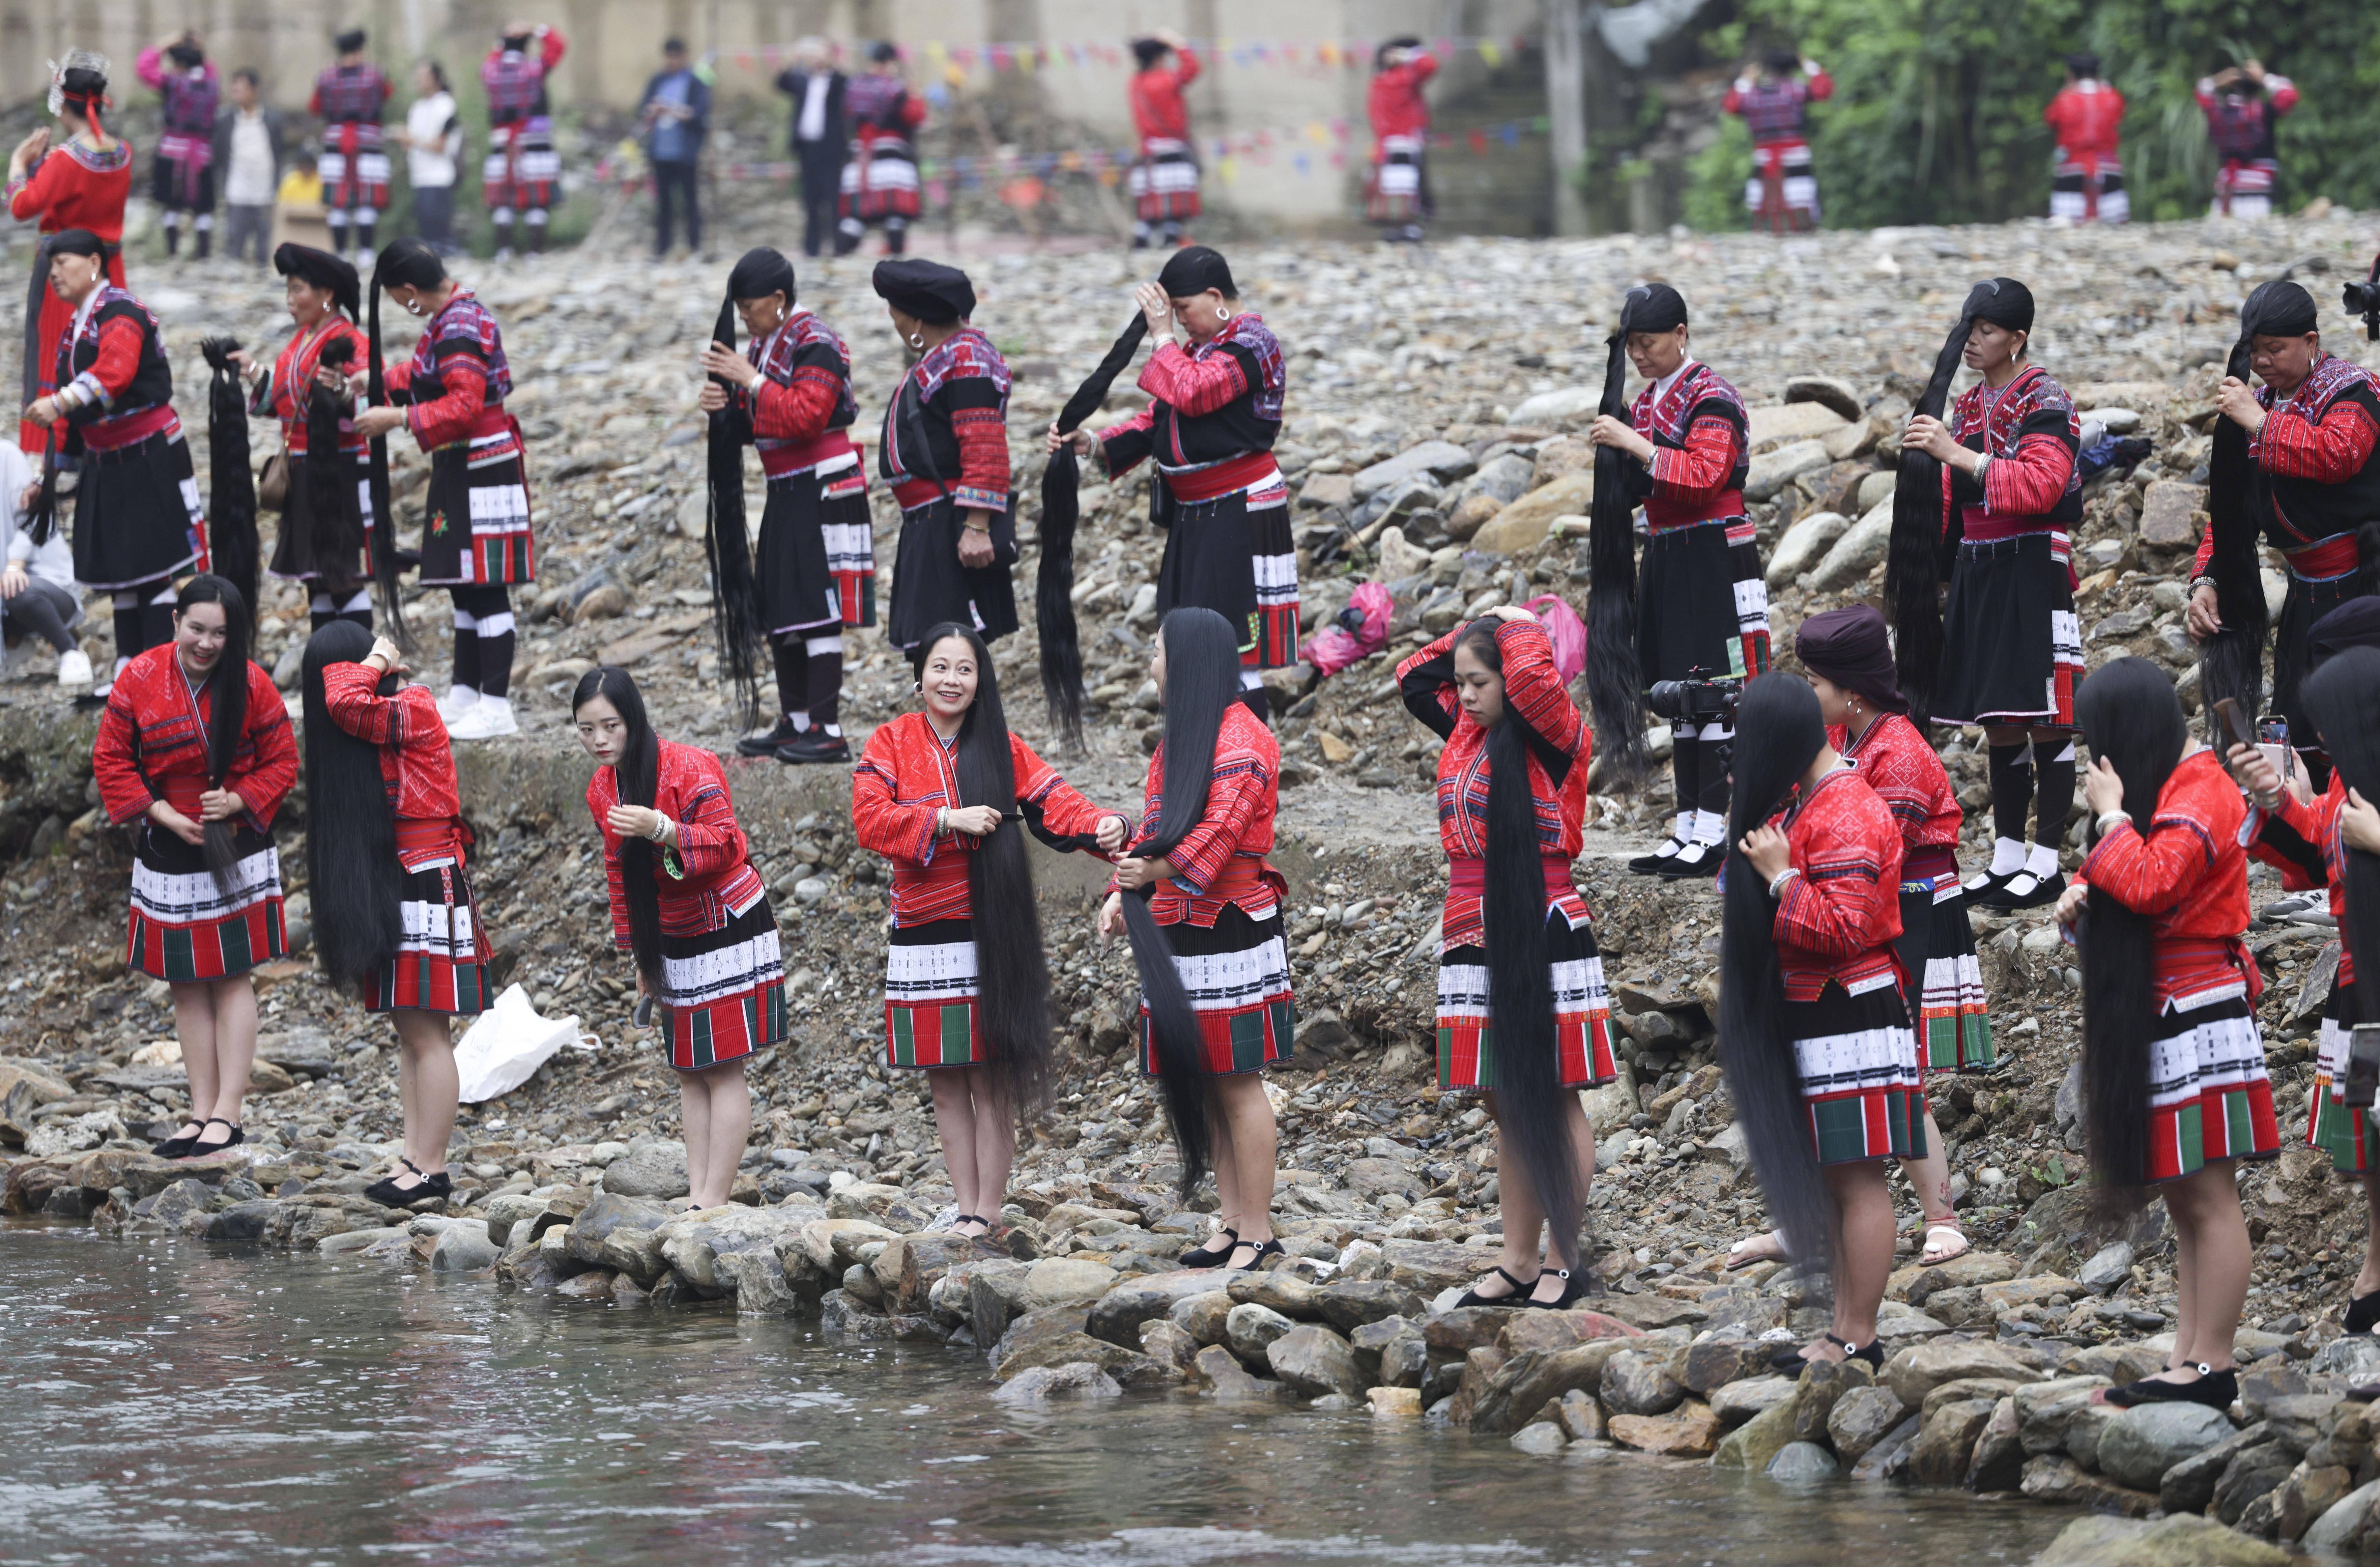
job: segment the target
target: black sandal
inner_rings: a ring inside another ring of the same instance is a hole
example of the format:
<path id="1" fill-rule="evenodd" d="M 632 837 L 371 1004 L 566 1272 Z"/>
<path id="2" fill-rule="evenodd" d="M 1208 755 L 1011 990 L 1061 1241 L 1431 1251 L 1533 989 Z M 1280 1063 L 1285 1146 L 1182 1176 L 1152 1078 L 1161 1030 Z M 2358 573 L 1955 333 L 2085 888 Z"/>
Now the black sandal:
<path id="1" fill-rule="evenodd" d="M 1240 1247 L 1255 1247 L 1254 1256 L 1245 1264 L 1237 1265 L 1236 1270 L 1257 1270 L 1268 1257 L 1286 1256 L 1285 1250 L 1276 1236 L 1260 1243 L 1244 1240 L 1236 1241 L 1232 1250 L 1233 1256 Z"/>
<path id="2" fill-rule="evenodd" d="M 1184 1268 L 1198 1269 L 1217 1267 L 1225 1262 L 1236 1248 L 1239 1233 L 1235 1229 L 1224 1228 L 1216 1233 L 1229 1239 L 1228 1243 L 1219 1247 L 1209 1245 L 1199 1247 L 1177 1257 L 1177 1262 Z"/>
<path id="3" fill-rule="evenodd" d="M 2375 1325 L 2380 1325 L 2380 1290 L 2360 1296 L 2350 1294 L 2342 1326 L 2344 1334 L 2352 1335 L 2371 1332 Z"/>
<path id="4" fill-rule="evenodd" d="M 1843 1349 L 1845 1360 L 1856 1359 L 1864 1361 L 1879 1370 L 1885 1362 L 1880 1341 L 1872 1339 L 1865 1346 L 1857 1347 L 1828 1330 L 1823 1338 Z M 1803 1347 L 1798 1346 L 1773 1356 L 1770 1364 L 1774 1371 L 1794 1375 L 1813 1365 L 1821 1364 L 1805 1354 Z"/>
<path id="5" fill-rule="evenodd" d="M 2226 1411 L 2238 1396 L 2237 1371 L 2230 1367 L 2216 1373 L 2207 1362 L 2194 1365 L 2198 1379 L 2186 1384 L 2143 1379 L 2107 1391 L 2104 1403 L 2122 1409 L 2153 1403 L 2193 1403 L 2220 1412 Z"/>
<path id="6" fill-rule="evenodd" d="M 199 1133 L 194 1132 L 187 1135 L 178 1134 L 153 1145 L 151 1150 L 152 1156 L 170 1160 L 187 1157 L 197 1139 Z M 202 1118 L 188 1118 L 195 1121 L 201 1132 L 207 1122 Z"/>
<path id="7" fill-rule="evenodd" d="M 1551 1271 L 1563 1283 L 1560 1294 L 1554 1300 L 1541 1300 L 1535 1297 L 1534 1288 L 1521 1303 L 1524 1307 L 1555 1310 L 1568 1310 L 1586 1294 L 1585 1279 L 1574 1279 L 1571 1269 L 1563 1269 Z M 1545 1275 L 1541 1270 L 1539 1283 Z"/>
<path id="8" fill-rule="evenodd" d="M 231 1128 L 229 1136 L 218 1142 L 208 1142 L 194 1137 L 187 1153 L 181 1157 L 202 1157 L 221 1152 L 242 1144 L 246 1141 L 241 1125 L 220 1117 L 209 1117 L 201 1125 L 202 1132 L 205 1125 L 220 1124 Z"/>
<path id="9" fill-rule="evenodd" d="M 394 1174 L 366 1188 L 361 1196 L 384 1207 L 402 1209 L 432 1197 L 443 1199 L 451 1193 L 452 1184 L 450 1173 L 443 1171 L 433 1176 L 426 1175 L 408 1159 L 400 1157 L 399 1163 L 421 1179 L 410 1188 L 399 1185 Z"/>
<path id="10" fill-rule="evenodd" d="M 1536 1279 L 1522 1282 L 1499 1265 L 1491 1269 L 1492 1273 L 1502 1278 L 1513 1287 L 1512 1294 L 1491 1297 L 1480 1295 L 1475 1286 L 1456 1300 L 1455 1308 L 1469 1306 L 1517 1306 L 1528 1304 L 1527 1298 L 1536 1286 Z"/>

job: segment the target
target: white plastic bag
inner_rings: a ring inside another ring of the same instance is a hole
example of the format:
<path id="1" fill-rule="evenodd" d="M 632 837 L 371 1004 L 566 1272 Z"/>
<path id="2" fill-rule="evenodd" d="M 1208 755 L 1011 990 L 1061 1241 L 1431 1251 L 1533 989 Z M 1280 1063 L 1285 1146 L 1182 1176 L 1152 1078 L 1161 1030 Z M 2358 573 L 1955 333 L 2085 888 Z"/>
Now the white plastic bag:
<path id="1" fill-rule="evenodd" d="M 523 987 L 516 982 L 500 994 L 492 1009 L 477 1017 L 455 1050 L 461 1102 L 477 1103 L 501 1096 L 520 1086 L 562 1048 L 578 1042 L 578 1017 L 575 1014 L 557 1020 L 545 1019 L 536 1011 Z"/>

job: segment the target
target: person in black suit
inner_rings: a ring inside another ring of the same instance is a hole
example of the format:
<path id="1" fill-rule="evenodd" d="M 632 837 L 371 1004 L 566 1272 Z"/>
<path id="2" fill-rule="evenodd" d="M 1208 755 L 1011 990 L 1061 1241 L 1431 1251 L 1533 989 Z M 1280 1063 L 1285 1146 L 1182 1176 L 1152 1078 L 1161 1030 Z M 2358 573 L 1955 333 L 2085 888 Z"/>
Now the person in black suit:
<path id="1" fill-rule="evenodd" d="M 790 141 L 799 165 L 799 184 L 806 214 L 803 245 L 806 256 L 822 255 L 836 224 L 842 170 L 848 157 L 848 135 L 844 109 L 847 77 L 834 67 L 830 45 L 821 38 L 809 35 L 795 44 L 795 62 L 778 76 L 774 86 L 794 100 Z"/>

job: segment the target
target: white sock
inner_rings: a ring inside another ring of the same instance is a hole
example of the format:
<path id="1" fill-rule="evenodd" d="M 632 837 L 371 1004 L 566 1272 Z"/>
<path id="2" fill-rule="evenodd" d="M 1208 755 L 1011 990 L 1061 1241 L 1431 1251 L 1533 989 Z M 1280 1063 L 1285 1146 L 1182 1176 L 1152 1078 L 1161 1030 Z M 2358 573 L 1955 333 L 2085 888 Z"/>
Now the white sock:
<path id="1" fill-rule="evenodd" d="M 2026 845 L 2022 841 L 1996 836 L 1989 873 L 1994 877 L 2006 878 L 2023 869 L 2026 862 Z"/>
<path id="2" fill-rule="evenodd" d="M 2059 867 L 2058 851 L 2055 845 L 2036 844 L 2032 846 L 2026 858 L 2024 869 L 2038 881 L 2045 881 L 2058 874 Z"/>
<path id="3" fill-rule="evenodd" d="M 445 704 L 450 710 L 460 711 L 474 705 L 483 699 L 477 688 L 456 685 L 450 686 Z"/>
<path id="4" fill-rule="evenodd" d="M 785 717 L 795 734 L 806 734 L 810 727 L 811 720 L 807 711 L 798 712 L 788 712 Z"/>
<path id="5" fill-rule="evenodd" d="M 1718 844 L 1724 841 L 1726 820 L 1719 813 L 1699 809 L 1694 813 L 1691 842 L 1707 844 Z"/>
<path id="6" fill-rule="evenodd" d="M 508 698 L 489 696 L 481 693 L 474 706 L 486 709 L 499 718 L 511 716 L 511 706 Z"/>
<path id="7" fill-rule="evenodd" d="M 830 737 L 842 738 L 844 735 L 843 727 L 838 723 L 828 723 L 820 726 L 823 733 Z"/>
<path id="8" fill-rule="evenodd" d="M 1673 823 L 1673 839 L 1681 846 L 1691 839 L 1697 812 L 1686 809 L 1676 814 Z"/>

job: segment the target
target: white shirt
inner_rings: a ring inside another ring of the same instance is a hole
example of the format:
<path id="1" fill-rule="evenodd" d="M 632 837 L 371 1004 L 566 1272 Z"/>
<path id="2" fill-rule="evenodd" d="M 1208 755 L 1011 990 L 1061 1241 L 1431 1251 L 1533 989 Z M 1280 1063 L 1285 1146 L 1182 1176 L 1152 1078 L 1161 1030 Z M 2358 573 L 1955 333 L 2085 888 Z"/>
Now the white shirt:
<path id="1" fill-rule="evenodd" d="M 228 167 L 225 175 L 225 198 L 227 205 L 269 206 L 274 202 L 275 189 L 273 161 L 263 113 L 261 107 L 253 111 L 234 110 Z"/>
<path id="2" fill-rule="evenodd" d="M 416 187 L 450 187 L 455 182 L 457 160 L 461 152 L 462 134 L 456 120 L 455 101 L 450 93 L 436 92 L 415 101 L 408 110 L 407 123 L 408 138 L 407 164 L 410 181 Z"/>
<path id="3" fill-rule="evenodd" d="M 0 535 L 6 538 L 5 558 L 7 564 L 23 567 L 31 577 L 74 591 L 72 553 L 65 527 L 55 527 L 48 542 L 36 546 L 22 526 L 24 519 L 18 502 L 27 488 L 40 478 L 37 469 L 14 441 L 0 440 Z"/>
<path id="4" fill-rule="evenodd" d="M 829 92 L 832 85 L 832 72 L 819 70 L 808 75 L 805 95 L 798 123 L 797 135 L 799 140 L 816 141 L 824 136 Z"/>
<path id="5" fill-rule="evenodd" d="M 1653 389 L 1653 403 L 1657 407 L 1669 394 L 1678 382 L 1696 362 L 1689 357 L 1682 362 L 1679 368 L 1655 383 Z"/>

